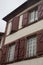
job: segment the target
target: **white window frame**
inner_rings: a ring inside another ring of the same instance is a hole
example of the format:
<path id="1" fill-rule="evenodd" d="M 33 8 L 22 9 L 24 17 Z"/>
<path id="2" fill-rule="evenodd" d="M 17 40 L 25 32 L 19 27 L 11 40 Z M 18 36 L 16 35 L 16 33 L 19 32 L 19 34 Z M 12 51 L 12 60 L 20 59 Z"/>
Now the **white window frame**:
<path id="1" fill-rule="evenodd" d="M 8 52 L 7 61 L 10 62 L 14 60 L 14 56 L 15 50 L 15 44 L 10 46 L 9 47 Z M 12 52 L 12 50 L 13 50 L 13 51 Z"/>
<path id="2" fill-rule="evenodd" d="M 12 22 L 10 22 L 14 19 L 11 19 L 8 24 L 7 32 L 6 35 L 9 35 L 11 32 L 12 26 Z"/>
<path id="3" fill-rule="evenodd" d="M 3 41 L 4 37 L 2 37 L 0 41 L 0 48 L 2 48 Z"/>
<path id="4" fill-rule="evenodd" d="M 29 16 L 29 23 L 36 22 L 34 21 L 38 20 L 38 10 L 36 9 L 32 9 L 34 10 L 30 11 Z"/>
<path id="5" fill-rule="evenodd" d="M 36 56 L 37 46 L 37 37 L 31 37 L 31 38 L 27 40 L 27 48 L 26 53 L 26 57 L 31 57 Z"/>
<path id="6" fill-rule="evenodd" d="M 0 49 L 1 47 L 1 38 L 0 40 Z"/>

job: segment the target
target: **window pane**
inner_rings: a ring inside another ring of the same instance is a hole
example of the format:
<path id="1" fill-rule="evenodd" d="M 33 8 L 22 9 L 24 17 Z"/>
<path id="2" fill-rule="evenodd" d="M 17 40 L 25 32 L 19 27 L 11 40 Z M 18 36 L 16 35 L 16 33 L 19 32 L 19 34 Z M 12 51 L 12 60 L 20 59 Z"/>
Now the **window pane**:
<path id="1" fill-rule="evenodd" d="M 34 9 L 34 10 L 30 12 L 29 19 L 29 23 L 31 23 L 37 20 L 38 20 L 38 10 Z"/>
<path id="2" fill-rule="evenodd" d="M 35 14 L 35 20 L 38 20 L 38 11 L 36 9 Z"/>
<path id="3" fill-rule="evenodd" d="M 32 43 L 34 43 L 33 48 L 34 55 L 36 55 L 36 53 L 37 43 L 36 45 L 37 41 L 36 42 L 37 38 L 34 38 L 34 42 Z"/>
<path id="4" fill-rule="evenodd" d="M 29 40 L 27 40 L 27 48 L 26 53 L 26 57 L 29 57 L 30 53 L 29 55 L 29 42 L 28 44 Z"/>
<path id="5" fill-rule="evenodd" d="M 1 38 L 0 40 L 0 49 L 1 47 Z"/>
<path id="6" fill-rule="evenodd" d="M 29 57 L 37 55 L 36 54 L 36 42 L 37 44 L 36 40 L 37 41 L 36 37 L 33 37 L 27 40 L 27 50 L 26 57 Z"/>
<path id="7" fill-rule="evenodd" d="M 13 45 L 9 47 L 8 52 L 7 61 L 13 61 L 14 59 L 14 55 L 15 49 L 15 45 Z"/>
<path id="8" fill-rule="evenodd" d="M 36 11 L 32 11 L 31 13 L 30 11 L 29 22 L 34 22 L 35 12 Z"/>
<path id="9" fill-rule="evenodd" d="M 14 45 L 10 47 L 10 54 L 9 61 L 13 61 L 14 59 L 14 57 L 15 45 Z"/>

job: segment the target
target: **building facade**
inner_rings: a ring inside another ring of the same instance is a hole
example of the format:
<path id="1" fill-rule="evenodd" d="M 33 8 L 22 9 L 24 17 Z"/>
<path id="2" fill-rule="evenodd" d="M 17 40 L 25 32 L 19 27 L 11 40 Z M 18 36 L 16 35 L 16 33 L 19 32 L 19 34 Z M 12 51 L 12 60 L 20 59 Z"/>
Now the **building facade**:
<path id="1" fill-rule="evenodd" d="M 1 64 L 2 52 L 2 46 L 3 42 L 4 34 L 3 32 L 0 32 L 0 64 Z"/>
<path id="2" fill-rule="evenodd" d="M 33 64 L 38 65 L 43 65 L 43 0 L 29 0 L 24 3 L 19 7 L 2 19 L 5 20 L 7 22 L 6 29 L 5 33 L 4 40 L 2 48 L 2 54 L 1 65 L 21 65 L 19 64 L 24 65 L 24 64 L 27 65 L 35 65 Z"/>

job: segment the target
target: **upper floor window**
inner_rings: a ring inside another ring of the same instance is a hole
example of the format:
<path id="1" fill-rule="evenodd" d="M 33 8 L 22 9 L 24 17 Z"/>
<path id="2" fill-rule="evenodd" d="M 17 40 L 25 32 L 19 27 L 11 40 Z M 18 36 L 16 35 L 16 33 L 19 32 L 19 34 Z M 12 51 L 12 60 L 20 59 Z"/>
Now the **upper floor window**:
<path id="1" fill-rule="evenodd" d="M 31 57 L 36 56 L 36 49 L 37 45 L 36 47 L 37 43 L 37 38 L 35 37 L 31 37 L 31 38 L 27 40 L 27 48 L 26 55 L 27 57 Z"/>
<path id="2" fill-rule="evenodd" d="M 8 50 L 7 62 L 8 61 L 13 61 L 14 60 L 14 56 L 15 48 L 15 44 L 11 46 L 10 46 Z"/>
<path id="3" fill-rule="evenodd" d="M 33 9 L 30 13 L 29 11 L 29 23 L 36 22 L 34 21 L 38 20 L 38 10 L 36 8 L 34 11 Z"/>
<path id="4" fill-rule="evenodd" d="M 9 35 L 11 32 L 12 22 L 10 21 L 8 25 L 7 31 L 6 35 Z"/>
<path id="5" fill-rule="evenodd" d="M 22 14 L 19 19 L 19 29 L 22 28 L 22 24 L 23 16 Z"/>
<path id="6" fill-rule="evenodd" d="M 0 48 L 2 48 L 3 42 L 4 37 L 1 37 L 0 42 Z"/>
<path id="7" fill-rule="evenodd" d="M 0 49 L 1 47 L 1 38 L 0 40 Z"/>

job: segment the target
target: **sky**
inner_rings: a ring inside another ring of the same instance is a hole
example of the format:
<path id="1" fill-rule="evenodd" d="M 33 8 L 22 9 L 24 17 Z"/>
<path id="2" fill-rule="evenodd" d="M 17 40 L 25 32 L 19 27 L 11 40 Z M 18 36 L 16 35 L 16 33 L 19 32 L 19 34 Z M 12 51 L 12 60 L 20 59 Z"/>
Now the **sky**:
<path id="1" fill-rule="evenodd" d="M 6 25 L 6 21 L 2 20 L 2 18 L 6 16 L 8 14 L 14 10 L 26 1 L 28 0 L 0 0 L 0 32 L 4 32 L 5 30 Z"/>

